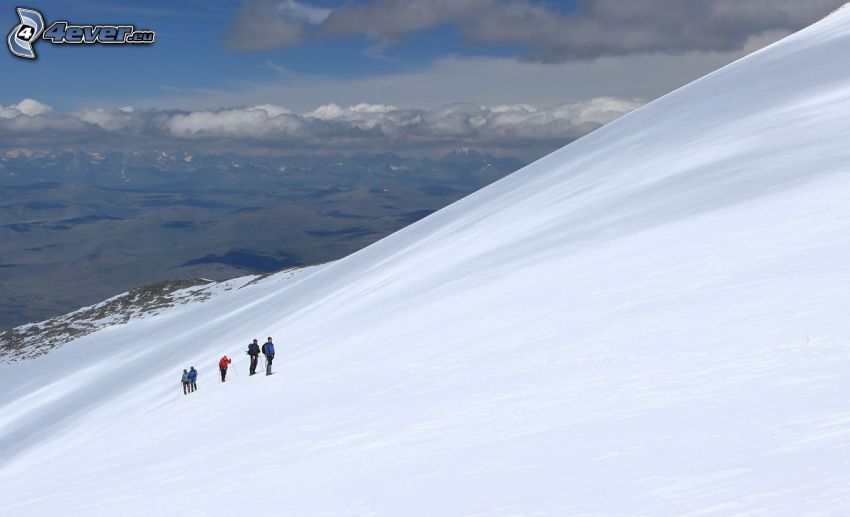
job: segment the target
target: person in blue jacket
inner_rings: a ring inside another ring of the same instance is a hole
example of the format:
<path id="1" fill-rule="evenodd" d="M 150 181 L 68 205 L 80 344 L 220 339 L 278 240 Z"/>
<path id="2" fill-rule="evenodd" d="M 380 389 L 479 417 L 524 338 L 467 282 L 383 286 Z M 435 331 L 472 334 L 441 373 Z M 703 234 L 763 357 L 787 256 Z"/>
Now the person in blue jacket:
<path id="1" fill-rule="evenodd" d="M 268 341 L 264 344 L 262 348 L 262 352 L 266 359 L 266 376 L 271 375 L 272 362 L 274 358 L 275 352 L 274 346 L 273 342 L 272 337 L 268 337 Z"/>
<path id="2" fill-rule="evenodd" d="M 192 366 L 188 372 L 189 388 L 189 392 L 193 392 L 197 390 L 197 386 L 196 382 L 198 374 L 197 370 Z"/>

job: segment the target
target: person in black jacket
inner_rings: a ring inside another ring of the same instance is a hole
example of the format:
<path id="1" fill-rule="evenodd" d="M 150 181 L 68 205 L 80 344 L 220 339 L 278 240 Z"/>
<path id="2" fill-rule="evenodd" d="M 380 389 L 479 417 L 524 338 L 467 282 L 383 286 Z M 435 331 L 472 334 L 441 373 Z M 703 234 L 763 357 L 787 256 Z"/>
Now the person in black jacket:
<path id="1" fill-rule="evenodd" d="M 250 364 L 249 375 L 255 375 L 258 362 L 258 357 L 260 353 L 260 348 L 258 344 L 258 340 L 254 339 L 252 343 L 248 347 L 247 353 L 250 357 Z"/>

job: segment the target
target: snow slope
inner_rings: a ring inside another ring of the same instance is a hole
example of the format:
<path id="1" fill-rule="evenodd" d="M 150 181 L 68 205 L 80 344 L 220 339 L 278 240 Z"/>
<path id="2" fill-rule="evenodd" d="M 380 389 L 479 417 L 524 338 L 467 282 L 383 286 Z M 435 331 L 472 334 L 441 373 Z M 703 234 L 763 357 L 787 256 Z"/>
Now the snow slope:
<path id="1" fill-rule="evenodd" d="M 850 8 L 655 102 L 343 261 L 261 281 L 84 337 L 39 359 L 0 368 L 0 515 L 509 515 L 849 515 L 850 507 L 850 60 Z M 247 377 L 244 344 L 273 335 L 278 343 L 277 375 Z M 187 397 L 178 394 L 180 372 L 191 363 L 201 370 L 199 392 Z M 215 364 L 223 352 L 234 355 L 239 376 L 219 384 Z"/>

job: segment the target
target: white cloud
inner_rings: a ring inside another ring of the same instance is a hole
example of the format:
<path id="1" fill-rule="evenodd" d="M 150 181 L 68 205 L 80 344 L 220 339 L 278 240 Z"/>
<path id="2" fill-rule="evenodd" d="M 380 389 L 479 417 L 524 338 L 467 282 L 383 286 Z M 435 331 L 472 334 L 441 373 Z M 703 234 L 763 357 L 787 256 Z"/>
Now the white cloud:
<path id="1" fill-rule="evenodd" d="M 29 98 L 25 98 L 17 104 L 4 107 L 5 106 L 0 106 L 0 118 L 11 119 L 23 115 L 31 117 L 48 114 L 53 111 L 52 107 L 45 104 Z"/>
<path id="2" fill-rule="evenodd" d="M 278 3 L 276 7 L 276 14 L 282 16 L 294 19 L 299 19 L 311 24 L 316 25 L 322 23 L 331 13 L 333 9 L 321 8 L 312 6 L 293 0 L 285 0 Z"/>
<path id="3" fill-rule="evenodd" d="M 86 129 L 86 124 L 76 116 L 53 114 L 53 108 L 48 105 L 27 97 L 15 105 L 0 106 L 0 135 L 4 135 L 4 143 L 13 146 L 21 143 L 14 141 L 16 137 L 30 138 L 35 134 L 64 135 L 75 136 Z"/>
<path id="4" fill-rule="evenodd" d="M 45 104 L 29 98 L 24 99 L 14 107 L 24 114 L 30 116 L 35 116 L 47 114 L 52 112 L 53 108 Z"/>
<path id="5" fill-rule="evenodd" d="M 107 131 L 115 131 L 125 128 L 132 120 L 132 108 L 129 112 L 124 108 L 120 108 L 116 110 L 108 110 L 101 108 L 83 110 L 74 114 L 78 118 L 88 123 L 96 125 Z"/>
<path id="6" fill-rule="evenodd" d="M 411 140 L 422 141 L 464 138 L 474 141 L 510 138 L 539 139 L 574 138 L 615 119 L 641 105 L 639 101 L 610 98 L 597 98 L 586 102 L 566 103 L 544 107 L 535 107 L 524 104 L 513 105 L 483 106 L 470 103 L 458 103 L 430 109 L 414 109 L 363 103 L 347 107 L 334 104 L 324 105 L 304 114 L 298 114 L 279 106 L 265 105 L 211 111 L 207 110 L 175 115 L 166 123 L 170 134 L 177 137 L 198 138 L 233 138 L 316 141 L 321 140 L 331 142 L 335 139 L 388 141 Z"/>
<path id="7" fill-rule="evenodd" d="M 301 118 L 281 106 L 267 105 L 212 111 L 203 111 L 174 115 L 166 124 L 167 130 L 172 136 L 190 138 L 219 137 L 244 138 L 259 138 L 257 139 L 296 137 L 303 133 L 303 124 Z"/>

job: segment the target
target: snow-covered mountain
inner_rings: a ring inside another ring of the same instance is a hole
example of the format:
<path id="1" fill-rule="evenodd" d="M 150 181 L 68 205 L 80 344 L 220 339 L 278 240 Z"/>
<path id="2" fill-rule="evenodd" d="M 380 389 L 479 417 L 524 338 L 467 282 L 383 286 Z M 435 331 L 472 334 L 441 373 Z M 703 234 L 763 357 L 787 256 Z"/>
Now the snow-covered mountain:
<path id="1" fill-rule="evenodd" d="M 641 515 L 850 515 L 850 124 L 850 9 L 844 9 L 817 24 L 646 106 L 507 178 L 339 262 L 262 279 L 243 279 L 205 299 L 97 331 L 37 359 L 0 367 L 0 514 L 7 515 Z M 248 377 L 245 345 L 274 335 L 278 352 L 273 376 Z M 191 364 L 200 369 L 199 392 L 183 397 L 179 374 Z M 222 385 L 215 364 L 223 353 L 233 355 L 236 372 Z"/>

